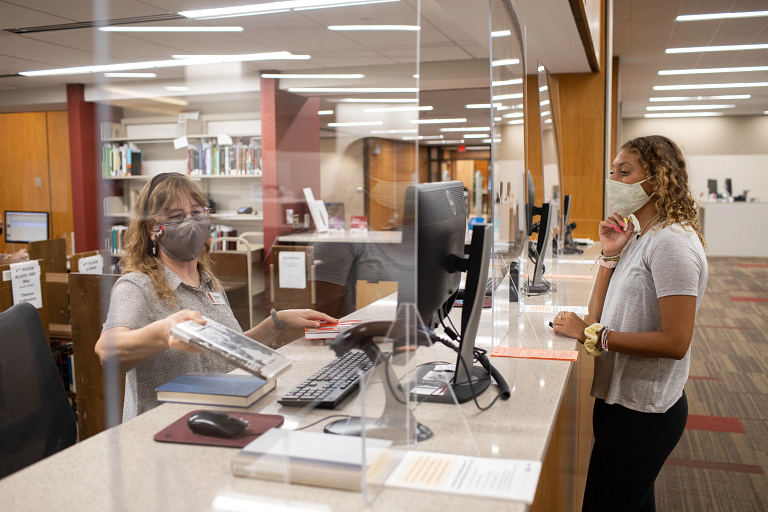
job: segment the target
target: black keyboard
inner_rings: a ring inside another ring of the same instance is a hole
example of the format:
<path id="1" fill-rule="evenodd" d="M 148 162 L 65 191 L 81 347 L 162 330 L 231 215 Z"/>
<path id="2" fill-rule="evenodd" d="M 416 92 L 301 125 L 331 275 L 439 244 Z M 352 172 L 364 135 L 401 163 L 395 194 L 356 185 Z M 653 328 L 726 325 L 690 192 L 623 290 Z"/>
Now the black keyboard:
<path id="1" fill-rule="evenodd" d="M 366 354 L 362 352 L 347 352 L 347 353 L 328 364 L 280 398 L 277 402 L 285 406 L 314 407 L 330 409 L 334 409 L 347 397 L 358 388 L 360 377 L 359 369 L 366 374 L 371 370 L 373 366 Z"/>

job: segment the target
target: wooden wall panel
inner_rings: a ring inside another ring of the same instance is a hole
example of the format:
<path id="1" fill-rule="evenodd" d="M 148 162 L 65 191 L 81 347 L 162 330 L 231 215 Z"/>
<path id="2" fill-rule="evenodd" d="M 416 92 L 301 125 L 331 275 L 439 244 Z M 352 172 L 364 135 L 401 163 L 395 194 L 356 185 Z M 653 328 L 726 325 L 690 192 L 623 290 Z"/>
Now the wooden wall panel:
<path id="1" fill-rule="evenodd" d="M 416 170 L 417 161 L 416 152 L 416 145 L 412 143 L 400 143 L 385 139 L 369 139 L 368 145 L 368 174 L 369 190 L 365 190 L 369 214 L 368 225 L 370 230 L 377 230 L 390 229 L 401 224 L 405 193 L 405 188 L 413 182 L 413 175 Z"/>
<path id="2" fill-rule="evenodd" d="M 69 234 L 74 231 L 73 222 L 73 215 L 71 187 L 71 173 L 69 151 L 69 139 L 68 116 L 66 111 L 46 112 L 47 124 L 48 156 L 49 163 L 51 194 L 51 237 L 60 238 L 64 236 L 69 244 Z"/>
<path id="3" fill-rule="evenodd" d="M 619 57 L 613 57 L 612 68 L 612 78 L 611 82 L 612 90 L 611 102 L 612 100 L 611 113 L 611 162 L 613 162 L 618 152 L 618 148 L 624 141 L 620 140 L 619 127 L 619 104 L 618 100 L 620 87 L 619 86 Z"/>

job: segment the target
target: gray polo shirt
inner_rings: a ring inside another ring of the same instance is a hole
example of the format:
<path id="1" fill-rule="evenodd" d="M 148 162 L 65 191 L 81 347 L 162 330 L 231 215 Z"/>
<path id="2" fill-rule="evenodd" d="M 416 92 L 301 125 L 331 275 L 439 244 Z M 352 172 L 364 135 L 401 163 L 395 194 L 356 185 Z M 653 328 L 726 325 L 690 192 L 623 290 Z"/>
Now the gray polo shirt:
<path id="1" fill-rule="evenodd" d="M 678 223 L 668 227 L 652 229 L 638 239 L 632 238 L 614 271 L 606 295 L 600 323 L 619 332 L 635 333 L 661 331 L 658 299 L 665 296 L 680 295 L 695 296 L 697 312 L 705 291 L 708 275 L 706 255 L 695 231 L 685 231 Z M 609 333 L 608 351 L 595 358 L 595 368 L 591 395 L 603 399 L 609 404 L 618 404 L 636 411 L 652 413 L 665 413 L 682 395 L 684 385 L 687 381 L 690 363 L 690 347 L 682 360 L 635 357 L 610 351 L 610 337 Z"/>
<path id="2" fill-rule="evenodd" d="M 116 327 L 125 327 L 136 330 L 184 309 L 194 310 L 237 331 L 243 332 L 229 307 L 225 292 L 221 291 L 227 305 L 215 305 L 205 293 L 217 291 L 209 274 L 201 271 L 201 287 L 197 288 L 185 283 L 169 269 L 164 268 L 164 277 L 175 292 L 176 307 L 170 307 L 158 298 L 149 275 L 138 272 L 131 272 L 121 277 L 113 287 L 107 319 L 102 331 Z M 126 376 L 125 398 L 123 412 L 123 422 L 128 420 L 159 405 L 156 396 L 155 388 L 183 374 L 191 372 L 231 372 L 235 367 L 208 353 L 190 354 L 169 348 L 129 371 Z"/>

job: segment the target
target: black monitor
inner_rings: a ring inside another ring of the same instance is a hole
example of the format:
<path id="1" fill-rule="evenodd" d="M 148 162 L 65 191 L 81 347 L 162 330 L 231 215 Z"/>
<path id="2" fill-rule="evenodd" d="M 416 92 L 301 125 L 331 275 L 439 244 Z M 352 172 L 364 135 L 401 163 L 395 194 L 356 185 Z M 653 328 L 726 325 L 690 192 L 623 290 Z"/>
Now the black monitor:
<path id="1" fill-rule="evenodd" d="M 523 293 L 533 294 L 537 294 L 549 291 L 550 287 L 543 279 L 544 265 L 543 267 L 544 255 L 548 245 L 551 241 L 552 226 L 551 225 L 550 204 L 545 202 L 541 207 L 535 206 L 535 187 L 531 173 L 527 170 L 527 204 L 526 213 L 528 225 L 528 232 L 529 236 L 534 232 L 538 232 L 538 238 L 536 244 L 536 250 L 529 250 L 529 256 L 533 261 L 535 265 L 532 277 L 530 277 Z M 536 216 L 540 216 L 540 223 L 534 223 L 532 219 Z"/>
<path id="2" fill-rule="evenodd" d="M 729 197 L 733 195 L 732 190 L 732 181 L 730 178 L 726 178 L 725 181 L 725 188 L 726 192 Z"/>
<path id="3" fill-rule="evenodd" d="M 709 194 L 713 194 L 716 196 L 718 195 L 718 191 L 717 180 L 713 179 L 709 179 L 708 182 L 708 188 Z"/>
<path id="4" fill-rule="evenodd" d="M 49 216 L 48 212 L 10 211 L 4 211 L 5 235 L 5 243 L 27 243 L 42 240 L 48 240 L 50 231 L 49 226 Z"/>

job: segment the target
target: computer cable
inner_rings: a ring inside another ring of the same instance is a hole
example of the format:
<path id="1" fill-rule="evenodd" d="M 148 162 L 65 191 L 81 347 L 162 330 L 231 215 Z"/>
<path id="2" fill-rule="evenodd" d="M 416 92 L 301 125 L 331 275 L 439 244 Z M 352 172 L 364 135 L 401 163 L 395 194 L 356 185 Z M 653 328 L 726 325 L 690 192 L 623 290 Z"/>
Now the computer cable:
<path id="1" fill-rule="evenodd" d="M 342 418 L 350 418 L 353 416 L 347 415 L 330 415 L 303 427 L 294 429 L 294 430 L 298 431 L 306 429 L 316 425 L 330 419 L 337 418 L 341 419 Z"/>

